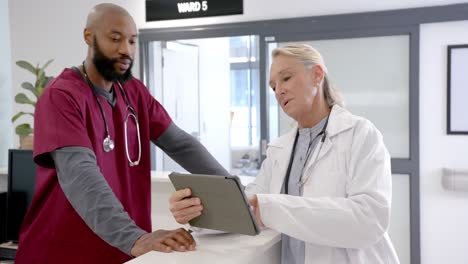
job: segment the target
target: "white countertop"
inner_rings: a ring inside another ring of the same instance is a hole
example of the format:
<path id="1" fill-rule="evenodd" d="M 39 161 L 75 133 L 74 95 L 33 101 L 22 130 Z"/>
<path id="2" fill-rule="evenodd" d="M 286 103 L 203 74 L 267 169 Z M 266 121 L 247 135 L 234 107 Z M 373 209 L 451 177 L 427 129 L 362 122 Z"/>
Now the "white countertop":
<path id="1" fill-rule="evenodd" d="M 197 243 L 197 249 L 194 251 L 165 253 L 152 251 L 130 261 L 126 264 L 151 264 L 155 263 L 176 264 L 180 263 L 187 264 L 211 263 L 222 264 L 255 263 L 253 264 L 275 264 L 280 263 L 280 254 L 281 250 L 280 239 L 280 235 L 276 232 L 270 229 L 266 229 L 256 236 L 252 236 L 236 234 L 223 233 L 214 234 L 192 233 Z M 168 176 L 171 172 L 151 171 L 151 179 L 153 184 L 152 197 L 153 201 L 152 218 L 153 230 L 160 229 L 173 229 L 181 227 L 187 227 L 176 223 L 170 212 L 166 203 L 157 201 L 167 201 L 169 196 L 173 191 L 173 187 Z M 254 177 L 244 176 L 239 176 L 242 184 L 247 185 L 255 179 Z"/>
<path id="2" fill-rule="evenodd" d="M 264 263 L 273 263 L 277 262 L 280 249 L 279 246 L 280 234 L 270 229 L 266 229 L 256 236 L 223 233 L 219 234 L 199 234 L 193 233 L 195 239 L 197 243 L 197 249 L 194 251 L 165 253 L 153 251 L 147 253 L 126 263 L 129 264 L 151 264 L 155 263 L 176 264 L 181 263 L 185 264 L 196 263 L 209 263 L 226 264 L 249 263 L 260 263 L 259 259 L 272 254 L 266 254 L 267 251 L 274 253 L 274 258 Z"/>
<path id="3" fill-rule="evenodd" d="M 151 180 L 154 182 L 170 183 L 170 180 L 168 176 L 171 172 L 167 171 L 151 171 Z M 238 176 L 242 184 L 245 186 L 255 180 L 255 177 L 247 176 Z"/>

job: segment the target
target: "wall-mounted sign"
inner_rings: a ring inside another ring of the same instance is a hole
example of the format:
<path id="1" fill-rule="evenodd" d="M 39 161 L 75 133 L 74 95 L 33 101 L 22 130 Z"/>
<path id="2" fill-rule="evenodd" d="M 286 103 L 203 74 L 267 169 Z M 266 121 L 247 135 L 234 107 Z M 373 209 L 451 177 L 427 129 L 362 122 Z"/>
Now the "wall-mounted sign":
<path id="1" fill-rule="evenodd" d="M 146 0 L 146 21 L 155 21 L 177 19 L 202 17 L 228 15 L 239 14 L 243 14 L 243 0 L 202 0 L 198 1 L 182 0 Z"/>

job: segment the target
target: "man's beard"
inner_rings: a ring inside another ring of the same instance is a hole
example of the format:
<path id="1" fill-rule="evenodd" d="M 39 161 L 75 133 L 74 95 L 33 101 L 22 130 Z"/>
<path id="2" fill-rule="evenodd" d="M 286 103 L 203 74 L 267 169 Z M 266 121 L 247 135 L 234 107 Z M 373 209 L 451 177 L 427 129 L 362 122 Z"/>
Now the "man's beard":
<path id="1" fill-rule="evenodd" d="M 101 50 L 97 42 L 96 36 L 93 41 L 94 56 L 92 60 L 98 72 L 102 75 L 105 80 L 113 82 L 116 81 L 123 83 L 133 78 L 131 71 L 133 64 L 133 60 L 128 56 L 123 55 L 119 58 L 109 58 L 104 55 Z M 131 62 L 129 68 L 122 74 L 118 73 L 115 68 L 115 64 L 122 59 L 129 59 Z"/>

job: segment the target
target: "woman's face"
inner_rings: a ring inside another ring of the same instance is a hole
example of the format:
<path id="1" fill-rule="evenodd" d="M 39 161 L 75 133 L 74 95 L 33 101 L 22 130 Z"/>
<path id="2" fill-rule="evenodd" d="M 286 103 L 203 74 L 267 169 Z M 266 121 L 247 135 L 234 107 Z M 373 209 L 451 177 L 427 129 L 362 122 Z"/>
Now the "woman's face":
<path id="1" fill-rule="evenodd" d="M 270 69 L 270 79 L 269 83 L 275 94 L 278 103 L 286 114 L 297 121 L 303 116 L 311 113 L 314 100 L 317 94 L 317 87 L 313 84 L 317 84 L 318 82 L 314 82 L 314 72 L 316 68 L 306 69 L 303 63 L 292 57 L 281 55 L 274 57 Z"/>

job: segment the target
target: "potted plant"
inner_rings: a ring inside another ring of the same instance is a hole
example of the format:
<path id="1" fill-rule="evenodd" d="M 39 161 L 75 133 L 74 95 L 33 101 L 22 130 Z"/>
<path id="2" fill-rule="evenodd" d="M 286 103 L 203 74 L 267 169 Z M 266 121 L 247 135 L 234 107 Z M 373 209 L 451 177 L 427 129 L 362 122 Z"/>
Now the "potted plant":
<path id="1" fill-rule="evenodd" d="M 33 96 L 31 100 L 24 92 L 19 92 L 15 97 L 15 102 L 19 104 L 25 104 L 33 106 L 33 111 L 27 112 L 21 111 L 14 115 L 11 119 L 13 123 L 22 116 L 27 115 L 34 117 L 34 109 L 36 105 L 37 101 L 42 94 L 45 88 L 49 81 L 53 79 L 53 77 L 45 75 L 45 71 L 46 67 L 54 60 L 52 58 L 41 67 L 38 63 L 36 67 L 30 63 L 26 61 L 21 60 L 16 62 L 16 65 L 30 72 L 35 75 L 35 80 L 34 84 L 26 81 L 21 84 L 22 88 L 29 91 Z M 22 123 L 17 125 L 15 129 L 15 133 L 19 136 L 20 140 L 20 149 L 32 149 L 33 143 L 33 130 L 32 126 L 28 123 Z"/>

